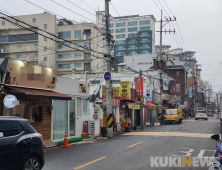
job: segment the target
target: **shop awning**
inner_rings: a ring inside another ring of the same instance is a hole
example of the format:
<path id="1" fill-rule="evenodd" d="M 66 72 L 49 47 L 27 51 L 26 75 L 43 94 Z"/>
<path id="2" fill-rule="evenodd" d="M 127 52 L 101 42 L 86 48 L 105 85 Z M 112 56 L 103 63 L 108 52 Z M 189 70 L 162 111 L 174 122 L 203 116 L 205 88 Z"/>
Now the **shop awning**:
<path id="1" fill-rule="evenodd" d="M 9 86 L 11 87 L 7 87 L 13 91 L 11 92 L 15 92 L 22 93 L 28 96 L 29 98 L 34 99 L 49 99 L 66 100 L 72 100 L 72 97 L 71 97 L 67 95 L 52 91 L 36 89 L 32 89 L 19 87 L 13 87 Z"/>
<path id="2" fill-rule="evenodd" d="M 101 105 L 102 105 L 102 102 L 97 102 L 94 104 Z"/>
<path id="3" fill-rule="evenodd" d="M 145 104 L 149 106 L 148 107 L 147 109 L 157 109 L 157 105 L 156 105 L 152 103 L 147 103 Z"/>
<path id="4" fill-rule="evenodd" d="M 144 109 L 145 108 L 149 108 L 149 106 L 145 104 L 143 104 Z"/>

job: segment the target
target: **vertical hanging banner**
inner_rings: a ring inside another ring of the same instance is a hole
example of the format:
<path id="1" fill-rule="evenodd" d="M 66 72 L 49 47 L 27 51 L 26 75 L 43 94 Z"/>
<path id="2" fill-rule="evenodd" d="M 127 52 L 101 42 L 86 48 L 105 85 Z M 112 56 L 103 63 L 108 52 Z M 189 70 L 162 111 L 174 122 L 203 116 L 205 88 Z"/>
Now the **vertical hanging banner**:
<path id="1" fill-rule="evenodd" d="M 179 95 L 180 95 L 180 83 L 177 83 L 176 86 L 176 94 Z"/>
<path id="2" fill-rule="evenodd" d="M 130 81 L 120 81 L 120 98 L 121 100 L 128 99 L 129 99 L 130 87 Z"/>
<path id="3" fill-rule="evenodd" d="M 163 77 L 163 88 L 164 92 L 165 90 L 169 90 L 168 77 Z"/>
<path id="4" fill-rule="evenodd" d="M 135 101 L 136 99 L 136 89 L 130 88 L 130 92 L 131 96 L 130 94 L 130 99 Z"/>
<path id="5" fill-rule="evenodd" d="M 143 77 L 136 77 L 135 80 L 135 88 L 137 93 L 136 97 L 140 97 L 139 98 L 143 97 Z"/>
<path id="6" fill-rule="evenodd" d="M 173 96 L 175 95 L 176 91 L 175 87 L 175 83 L 171 83 L 170 86 L 170 95 Z"/>

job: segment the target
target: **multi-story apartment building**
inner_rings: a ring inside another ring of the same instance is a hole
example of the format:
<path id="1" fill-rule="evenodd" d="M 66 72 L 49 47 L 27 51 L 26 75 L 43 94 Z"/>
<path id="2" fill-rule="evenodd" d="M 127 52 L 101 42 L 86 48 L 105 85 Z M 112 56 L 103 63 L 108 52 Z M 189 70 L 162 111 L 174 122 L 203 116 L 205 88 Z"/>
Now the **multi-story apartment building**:
<path id="1" fill-rule="evenodd" d="M 111 55 L 113 55 L 119 62 L 123 62 L 124 56 L 129 56 L 141 54 L 145 54 L 154 53 L 155 51 L 155 21 L 156 21 L 153 15 L 147 15 L 143 16 L 135 15 L 130 15 L 132 16 L 128 16 L 114 17 L 110 16 L 110 32 L 113 36 L 113 38 L 116 42 L 114 49 L 111 51 Z M 103 11 L 100 11 L 96 12 L 96 21 L 101 27 L 105 25 L 104 18 L 105 12 Z"/>
<path id="2" fill-rule="evenodd" d="M 85 71 L 96 72 L 103 64 L 103 56 L 101 53 L 103 49 L 102 36 L 98 29 L 99 28 L 92 23 L 85 23 L 77 24 L 65 19 L 59 19 L 54 15 L 47 13 L 42 13 L 40 14 L 26 15 L 14 17 L 19 20 L 6 18 L 19 25 L 36 31 L 39 33 L 35 33 L 8 22 L 4 19 L 0 19 L 0 58 L 8 57 L 40 65 L 58 69 L 58 74 L 63 75 L 61 74 L 84 73 Z M 42 29 L 60 38 L 57 38 L 38 29 Z M 18 21 L 18 20 L 22 21 L 31 25 L 31 27 Z M 49 39 L 53 37 L 53 40 Z"/>

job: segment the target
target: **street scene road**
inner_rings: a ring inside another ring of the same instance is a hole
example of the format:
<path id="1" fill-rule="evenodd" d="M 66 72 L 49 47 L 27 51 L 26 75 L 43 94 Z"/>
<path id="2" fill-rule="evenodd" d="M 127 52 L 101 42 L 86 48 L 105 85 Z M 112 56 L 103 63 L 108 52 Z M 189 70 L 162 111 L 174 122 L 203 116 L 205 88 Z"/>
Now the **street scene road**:
<path id="1" fill-rule="evenodd" d="M 131 132 L 130 133 L 116 134 L 113 139 L 106 139 L 96 140 L 92 143 L 86 143 L 73 145 L 69 148 L 57 148 L 45 151 L 45 159 L 46 163 L 43 170 L 49 170 L 58 169 L 69 170 L 73 169 L 90 170 L 94 169 L 99 170 L 105 170 L 103 169 L 112 170 L 114 169 L 119 170 L 130 170 L 169 169 L 173 168 L 150 168 L 150 157 L 161 156 L 185 156 L 187 151 L 191 151 L 189 156 L 196 157 L 198 156 L 203 157 L 212 157 L 215 151 L 215 142 L 210 138 L 212 134 L 219 133 L 219 120 L 214 117 L 209 117 L 209 121 L 203 120 L 185 119 L 182 124 L 172 124 L 153 127 L 144 130 Z M 183 169 L 193 169 L 188 166 Z"/>

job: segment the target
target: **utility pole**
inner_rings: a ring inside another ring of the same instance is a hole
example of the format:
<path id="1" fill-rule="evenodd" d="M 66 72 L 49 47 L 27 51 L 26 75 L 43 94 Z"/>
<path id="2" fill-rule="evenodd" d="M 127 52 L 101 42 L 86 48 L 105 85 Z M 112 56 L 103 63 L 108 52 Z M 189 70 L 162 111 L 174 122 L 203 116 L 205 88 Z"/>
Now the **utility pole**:
<path id="1" fill-rule="evenodd" d="M 216 94 L 217 98 L 217 102 L 218 112 L 220 112 L 219 107 L 218 98 L 218 94 Z"/>
<path id="2" fill-rule="evenodd" d="M 161 108 L 162 102 L 162 32 L 165 32 L 165 34 L 167 33 L 174 32 L 175 34 L 175 28 L 174 31 L 169 31 L 171 30 L 167 31 L 165 31 L 167 30 L 163 31 L 163 27 L 168 23 L 171 21 L 176 21 L 176 19 L 174 16 L 174 20 L 171 20 L 171 18 L 167 19 L 169 18 L 166 18 L 166 21 L 163 21 L 162 16 L 162 8 L 161 11 L 161 20 L 156 22 L 160 22 L 160 31 L 156 31 L 156 32 L 160 32 L 160 47 L 158 59 L 158 67 L 160 79 L 159 81 L 160 83 L 160 87 L 159 91 L 160 89 L 159 96 L 159 104 L 158 109 L 159 107 L 159 113 L 162 113 L 162 106 Z M 166 22 L 167 22 L 167 23 L 163 25 L 163 22 Z"/>
<path id="3" fill-rule="evenodd" d="M 186 106 L 186 110 L 188 106 L 187 99 L 187 69 L 186 60 L 185 62 L 185 70 L 183 71 L 185 71 L 184 75 L 185 79 L 185 96 Z"/>
<path id="4" fill-rule="evenodd" d="M 142 98 L 141 96 L 140 103 L 140 128 L 142 131 L 143 127 L 143 105 Z M 142 72 L 140 68 L 139 77 L 142 77 Z"/>
<path id="5" fill-rule="evenodd" d="M 107 72 L 111 72 L 111 61 L 112 63 L 110 52 L 110 42 L 111 38 L 109 28 L 109 4 L 110 0 L 105 0 L 105 14 L 106 32 L 106 59 L 107 63 L 106 66 L 106 70 Z M 112 89 L 111 80 L 107 80 L 109 81 L 106 81 L 106 97 L 107 105 L 105 117 L 105 122 L 107 133 L 107 137 L 109 138 L 113 138 L 113 127 L 109 128 L 107 126 L 107 114 L 112 114 Z"/>

